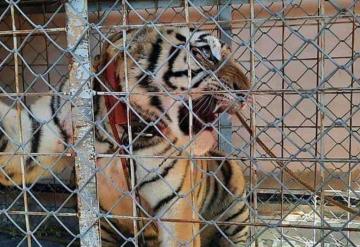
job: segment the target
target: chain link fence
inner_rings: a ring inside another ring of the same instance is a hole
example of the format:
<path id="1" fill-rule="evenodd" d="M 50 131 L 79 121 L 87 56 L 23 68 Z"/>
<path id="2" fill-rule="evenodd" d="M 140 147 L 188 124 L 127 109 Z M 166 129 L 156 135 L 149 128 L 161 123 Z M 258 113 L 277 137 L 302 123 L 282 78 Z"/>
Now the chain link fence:
<path id="1" fill-rule="evenodd" d="M 221 116 L 216 124 L 218 139 L 217 149 L 226 153 L 226 160 L 238 160 L 246 178 L 246 203 L 250 211 L 250 246 L 360 246 L 360 112 L 359 54 L 360 42 L 360 2 L 356 0 L 236 0 L 229 1 L 191 0 L 179 1 L 175 0 L 93 1 L 78 0 L 58 1 L 27 0 L 19 1 L 6 0 L 0 2 L 0 100 L 16 110 L 11 125 L 18 139 L 9 141 L 18 147 L 10 153 L 0 147 L 0 181 L 7 181 L 0 188 L 0 246 L 101 246 L 102 227 L 99 219 L 110 224 L 114 219 L 131 220 L 136 233 L 134 238 L 114 229 L 120 240 L 117 246 L 140 245 L 146 227 L 152 227 L 152 223 L 161 224 L 165 219 L 142 213 L 145 207 L 136 195 L 135 156 L 130 146 L 126 154 L 98 152 L 95 148 L 95 128 L 103 129 L 104 120 L 94 119 L 94 95 L 117 95 L 107 90 L 92 91 L 93 79 L 101 79 L 100 74 L 94 71 L 95 57 L 103 52 L 104 45 L 115 45 L 107 38 L 113 33 L 123 33 L 125 38 L 129 29 L 142 30 L 145 26 L 156 29 L 163 26 L 192 28 L 209 31 L 231 47 L 233 55 L 251 82 L 250 94 L 255 98 L 242 113 L 244 118 Z M 114 200 L 114 209 L 122 199 L 138 200 L 132 206 L 132 215 L 116 215 L 99 207 L 99 194 L 95 183 L 102 171 L 96 167 L 96 158 L 118 160 L 122 157 L 130 160 L 131 191 Z M 40 153 L 41 148 L 28 150 L 27 146 L 37 141 L 40 135 L 55 135 L 56 127 L 38 117 L 29 106 L 45 97 L 56 97 L 67 103 L 57 104 L 51 115 L 52 120 L 68 111 L 74 138 L 67 142 L 56 136 L 65 148 L 59 152 L 54 148 L 52 153 Z M 27 183 L 28 164 L 29 159 L 41 175 L 50 174 L 45 178 L 39 176 Z M 7 167 L 14 159 L 20 167 L 21 176 L 17 182 Z M 9 110 L 0 109 L 4 113 L 0 122 L 0 136 L 7 135 L 4 126 Z M 21 110 L 35 120 L 31 126 L 21 117 Z M 202 221 L 203 225 L 210 224 L 218 225 L 216 221 Z M 43 164 L 51 160 L 49 168 Z M 59 90 L 62 84 L 69 86 Z M 206 157 L 213 160 L 220 157 Z"/>

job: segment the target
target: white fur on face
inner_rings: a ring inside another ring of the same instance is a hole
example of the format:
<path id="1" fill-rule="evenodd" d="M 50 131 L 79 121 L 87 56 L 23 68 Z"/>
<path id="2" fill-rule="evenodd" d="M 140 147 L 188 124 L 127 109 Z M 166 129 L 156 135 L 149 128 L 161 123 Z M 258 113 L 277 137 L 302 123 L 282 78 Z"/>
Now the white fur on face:
<path id="1" fill-rule="evenodd" d="M 220 41 L 216 38 L 212 36 L 207 36 L 205 39 L 207 40 L 211 50 L 212 54 L 216 59 L 220 61 L 221 59 L 221 45 Z"/>
<path id="2" fill-rule="evenodd" d="M 222 57 L 221 52 L 222 49 L 220 40 L 210 34 L 209 34 L 205 37 L 203 37 L 200 41 L 199 37 L 208 33 L 202 32 L 198 32 L 192 35 L 190 42 L 193 43 L 191 44 L 197 47 L 201 47 L 205 45 L 209 45 L 211 52 L 212 55 L 219 61 L 220 61 Z"/>

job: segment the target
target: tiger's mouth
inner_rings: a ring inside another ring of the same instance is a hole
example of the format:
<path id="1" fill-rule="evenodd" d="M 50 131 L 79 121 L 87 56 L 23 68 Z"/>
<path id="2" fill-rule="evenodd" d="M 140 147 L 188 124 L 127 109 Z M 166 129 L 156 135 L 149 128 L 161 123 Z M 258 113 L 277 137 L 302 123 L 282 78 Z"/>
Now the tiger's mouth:
<path id="1" fill-rule="evenodd" d="M 235 102 L 221 96 L 205 95 L 201 97 L 192 101 L 192 107 L 193 117 L 191 129 L 193 134 L 196 134 L 205 129 L 205 130 L 212 131 L 214 126 L 213 124 L 220 114 L 224 113 L 233 114 L 240 109 L 245 105 L 245 101 Z M 190 131 L 190 120 L 189 122 L 190 114 L 190 110 L 187 106 L 182 106 L 179 112 L 179 120 L 180 128 L 185 134 L 189 135 Z M 188 106 L 189 102 L 186 102 Z"/>

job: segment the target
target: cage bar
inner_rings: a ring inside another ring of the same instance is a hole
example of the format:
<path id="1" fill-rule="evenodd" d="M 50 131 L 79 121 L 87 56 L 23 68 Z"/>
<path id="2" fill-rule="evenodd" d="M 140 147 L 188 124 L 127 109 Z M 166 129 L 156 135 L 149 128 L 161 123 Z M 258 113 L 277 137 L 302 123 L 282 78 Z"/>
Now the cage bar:
<path id="1" fill-rule="evenodd" d="M 67 25 L 68 28 L 67 33 L 68 49 L 72 56 L 71 67 L 69 73 L 69 88 L 71 93 L 72 103 L 72 121 L 74 128 L 74 146 L 75 158 L 76 178 L 78 189 L 77 197 L 79 218 L 80 240 L 81 246 L 100 246 L 100 241 L 99 224 L 98 222 L 99 208 L 96 191 L 96 165 L 95 163 L 96 155 L 94 143 L 93 116 L 93 112 L 91 78 L 91 63 L 89 55 L 88 14 L 87 1 L 70 1 L 66 3 Z"/>

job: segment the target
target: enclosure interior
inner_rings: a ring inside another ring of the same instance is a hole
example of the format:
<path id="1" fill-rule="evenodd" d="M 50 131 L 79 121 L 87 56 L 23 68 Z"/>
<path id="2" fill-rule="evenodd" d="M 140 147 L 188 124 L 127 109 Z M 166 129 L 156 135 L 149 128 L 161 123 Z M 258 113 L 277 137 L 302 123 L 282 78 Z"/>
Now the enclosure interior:
<path id="1" fill-rule="evenodd" d="M 251 82 L 251 94 L 255 100 L 243 112 L 254 133 L 253 137 L 236 118 L 221 117 L 216 126 L 219 131 L 219 149 L 225 151 L 230 159 L 239 159 L 247 179 L 247 197 L 251 209 L 252 241 L 263 246 L 312 246 L 320 243 L 324 246 L 360 246 L 360 217 L 347 212 L 323 199 L 328 196 L 351 208 L 360 207 L 360 172 L 359 168 L 360 144 L 360 93 L 358 52 L 360 47 L 359 17 L 360 5 L 357 0 L 329 1 L 298 0 L 275 1 L 261 0 L 207 1 L 88 1 L 88 34 L 91 60 L 100 53 L 108 35 L 132 28 L 141 29 L 145 25 L 152 27 L 169 26 L 186 26 L 201 30 L 208 30 L 230 45 L 235 57 Z M 0 4 L 0 96 L 2 101 L 16 105 L 19 101 L 29 103 L 44 95 L 57 94 L 54 88 L 69 79 L 70 62 L 74 57 L 67 44 L 68 18 L 63 1 L 29 1 L 9 4 L 3 0 Z M 30 230 L 32 245 L 67 246 L 79 244 L 75 176 L 70 168 L 61 175 L 26 186 L 0 187 L 0 244 L 26 245 Z M 295 173 L 297 177 L 313 187 L 320 196 L 316 196 L 280 167 L 279 162 Z M 276 155 L 272 158 L 256 141 L 255 135 Z M 65 153 L 52 155 L 72 155 L 70 146 Z M 7 164 L 0 164 L 0 173 L 4 172 L 3 167 Z M 52 154 L 30 154 L 34 156 Z"/>

